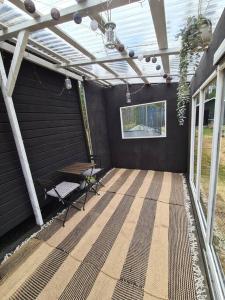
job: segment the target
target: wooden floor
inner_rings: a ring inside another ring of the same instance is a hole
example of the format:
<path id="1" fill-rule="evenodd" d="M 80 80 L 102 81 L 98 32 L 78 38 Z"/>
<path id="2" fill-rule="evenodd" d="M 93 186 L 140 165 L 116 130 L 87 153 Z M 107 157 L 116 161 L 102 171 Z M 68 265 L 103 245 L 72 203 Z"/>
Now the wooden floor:
<path id="1" fill-rule="evenodd" d="M 190 229 L 190 221 L 188 217 L 188 203 L 184 202 L 183 180 L 180 174 L 136 170 L 114 169 L 103 179 L 105 186 L 100 191 L 100 195 L 90 196 L 84 212 L 71 209 L 65 228 L 61 226 L 61 222 L 55 220 L 35 236 L 8 259 L 0 268 L 0 291 L 1 299 L 100 299 L 169 299 L 173 300 L 180 299 L 189 300 L 200 299 L 208 299 L 208 292 L 205 278 L 202 274 L 196 246 L 189 239 Z"/>

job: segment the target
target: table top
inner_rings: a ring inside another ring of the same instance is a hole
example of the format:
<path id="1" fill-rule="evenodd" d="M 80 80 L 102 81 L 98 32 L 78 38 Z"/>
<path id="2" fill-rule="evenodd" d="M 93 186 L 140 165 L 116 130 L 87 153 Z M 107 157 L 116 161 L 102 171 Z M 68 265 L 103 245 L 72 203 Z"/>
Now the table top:
<path id="1" fill-rule="evenodd" d="M 94 167 L 95 165 L 95 163 L 87 162 L 89 163 L 78 162 L 76 162 L 72 164 L 64 167 L 64 168 L 57 170 L 60 172 L 72 174 L 77 175 L 82 175 L 83 172 L 89 169 Z"/>

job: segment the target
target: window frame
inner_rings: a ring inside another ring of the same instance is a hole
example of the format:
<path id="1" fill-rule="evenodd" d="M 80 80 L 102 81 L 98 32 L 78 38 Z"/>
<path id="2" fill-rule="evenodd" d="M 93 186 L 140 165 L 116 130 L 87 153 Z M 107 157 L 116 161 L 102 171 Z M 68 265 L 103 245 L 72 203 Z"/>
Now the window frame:
<path id="1" fill-rule="evenodd" d="M 161 138 L 166 138 L 167 136 L 167 100 L 160 100 L 162 101 L 158 101 L 143 103 L 139 104 L 131 105 L 120 107 L 120 119 L 121 131 L 121 135 L 123 140 L 132 139 L 144 139 Z M 122 110 L 125 109 L 133 107 L 141 106 L 145 106 L 151 104 L 157 104 L 160 103 L 164 103 L 165 107 L 164 115 L 165 119 L 165 133 L 164 135 L 154 136 L 150 136 L 132 137 L 124 137 L 123 125 Z"/>
<path id="2" fill-rule="evenodd" d="M 224 299 L 225 295 L 225 279 L 220 267 L 214 247 L 212 243 L 213 236 L 214 220 L 216 204 L 216 196 L 219 165 L 219 158 L 221 130 L 222 105 L 225 105 L 224 101 L 225 91 L 225 64 L 224 62 L 217 67 L 217 68 L 193 95 L 192 100 L 191 129 L 190 158 L 190 162 L 189 181 L 192 194 L 199 221 L 205 248 L 205 257 L 209 272 L 209 275 L 212 280 L 210 281 L 214 292 L 216 293 L 217 299 Z M 214 124 L 212 142 L 211 162 L 209 187 L 208 210 L 207 218 L 205 218 L 200 201 L 200 180 L 201 172 L 202 150 L 203 126 L 203 116 L 205 101 L 205 89 L 216 77 L 216 92 L 214 118 Z M 196 107 L 195 100 L 198 95 L 199 97 L 199 108 L 198 139 L 197 168 L 197 173 L 196 186 L 193 180 L 194 176 L 193 170 L 194 154 L 195 122 Z"/>

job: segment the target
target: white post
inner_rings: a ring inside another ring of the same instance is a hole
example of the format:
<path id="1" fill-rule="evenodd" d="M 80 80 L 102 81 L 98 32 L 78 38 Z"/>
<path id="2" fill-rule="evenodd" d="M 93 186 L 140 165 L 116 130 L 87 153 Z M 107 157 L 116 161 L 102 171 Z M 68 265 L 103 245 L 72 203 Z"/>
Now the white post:
<path id="1" fill-rule="evenodd" d="M 35 189 L 27 157 L 24 145 L 19 126 L 13 102 L 12 97 L 8 96 L 6 87 L 7 85 L 7 78 L 4 65 L 1 54 L 0 55 L 0 83 L 2 90 L 3 96 L 11 127 L 20 161 L 25 180 L 32 206 L 37 224 L 41 226 L 43 225 L 43 221 L 41 212 Z"/>
<path id="2" fill-rule="evenodd" d="M 21 31 L 18 35 L 17 43 L 15 49 L 14 53 L 9 72 L 7 82 L 6 88 L 7 92 L 7 94 L 10 98 L 12 96 L 13 92 L 16 82 L 19 71 L 23 58 L 29 36 L 29 32 L 27 31 Z"/>

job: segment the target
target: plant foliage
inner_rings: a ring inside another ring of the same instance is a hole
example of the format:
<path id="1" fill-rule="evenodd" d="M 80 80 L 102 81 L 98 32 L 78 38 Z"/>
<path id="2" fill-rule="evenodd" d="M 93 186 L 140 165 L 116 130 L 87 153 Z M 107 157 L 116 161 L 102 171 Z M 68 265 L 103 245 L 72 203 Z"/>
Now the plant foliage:
<path id="1" fill-rule="evenodd" d="M 188 68 L 190 63 L 194 62 L 197 67 L 200 55 L 200 52 L 204 51 L 207 47 L 209 43 L 202 39 L 201 27 L 205 25 L 211 26 L 211 21 L 208 19 L 202 16 L 197 17 L 193 16 L 188 18 L 187 21 L 186 26 L 178 33 L 177 38 L 181 37 L 181 42 L 180 61 L 179 65 L 180 75 L 180 79 L 178 88 L 177 99 L 177 114 L 179 125 L 183 126 L 185 117 L 187 104 L 190 100 L 190 89 L 189 84 L 187 81 L 188 72 Z"/>

